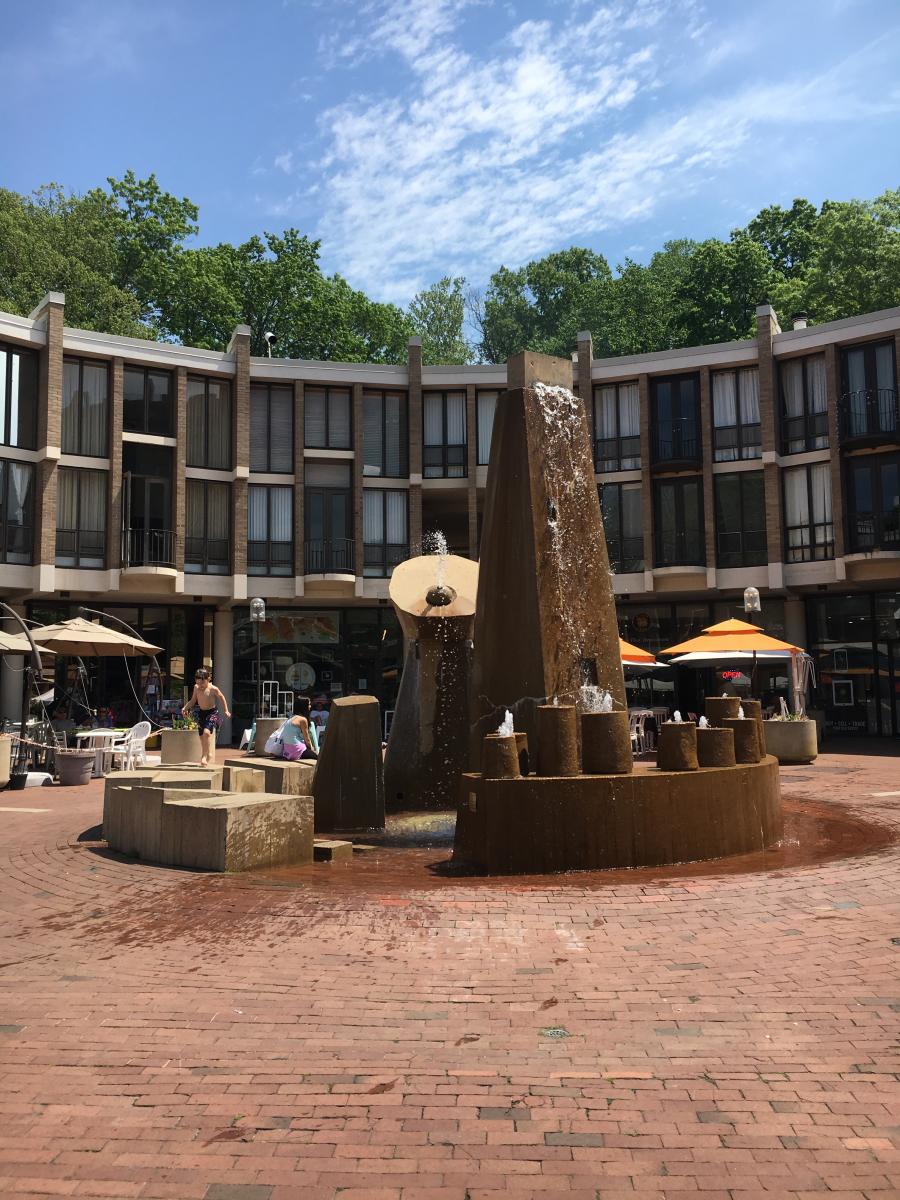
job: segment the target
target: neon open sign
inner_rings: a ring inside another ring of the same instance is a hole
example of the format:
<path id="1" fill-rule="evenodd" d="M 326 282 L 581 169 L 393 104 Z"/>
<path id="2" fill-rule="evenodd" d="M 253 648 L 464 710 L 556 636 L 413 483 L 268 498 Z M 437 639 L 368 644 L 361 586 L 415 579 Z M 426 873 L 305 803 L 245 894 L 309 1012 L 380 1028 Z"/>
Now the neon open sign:
<path id="1" fill-rule="evenodd" d="M 741 678 L 742 672 L 735 670 L 723 670 L 720 677 L 724 680 L 735 680 Z"/>

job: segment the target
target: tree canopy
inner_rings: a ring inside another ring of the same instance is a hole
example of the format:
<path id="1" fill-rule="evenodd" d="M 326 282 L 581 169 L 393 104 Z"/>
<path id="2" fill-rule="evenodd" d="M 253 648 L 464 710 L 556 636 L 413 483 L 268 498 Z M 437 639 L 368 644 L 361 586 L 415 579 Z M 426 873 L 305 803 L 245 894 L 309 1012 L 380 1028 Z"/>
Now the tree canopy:
<path id="1" fill-rule="evenodd" d="M 26 196 L 0 188 L 0 308 L 27 315 L 48 289 L 66 292 L 66 323 L 91 329 L 224 350 L 237 323 L 251 327 L 251 353 L 266 353 L 265 332 L 274 332 L 279 356 L 352 361 L 403 362 L 409 336 L 421 336 L 424 363 L 500 362 L 523 348 L 564 356 L 573 351 L 579 330 L 592 330 L 596 353 L 608 357 L 753 336 L 755 306 L 769 299 L 784 320 L 802 309 L 814 324 L 900 304 L 900 189 L 889 190 L 872 200 L 825 201 L 820 208 L 800 197 L 788 208 L 768 206 L 726 239 L 668 241 L 643 264 L 628 258 L 613 270 L 603 254 L 575 245 L 514 268 L 499 265 L 482 293 L 473 293 L 462 278 L 446 276 L 416 294 L 407 309 L 372 300 L 341 277 L 321 271 L 319 242 L 292 228 L 251 237 L 241 244 L 193 245 L 199 230 L 197 205 L 162 190 L 154 175 L 141 181 L 132 172 L 78 196 L 53 183 Z"/>

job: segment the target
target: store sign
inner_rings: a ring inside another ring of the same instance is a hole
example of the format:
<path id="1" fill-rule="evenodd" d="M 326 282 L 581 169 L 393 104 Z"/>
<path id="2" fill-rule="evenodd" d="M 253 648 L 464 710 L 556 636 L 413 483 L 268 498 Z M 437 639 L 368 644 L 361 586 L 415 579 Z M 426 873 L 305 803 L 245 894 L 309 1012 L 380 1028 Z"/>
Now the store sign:
<path id="1" fill-rule="evenodd" d="M 742 678 L 742 672 L 738 670 L 724 670 L 720 672 L 721 680 L 736 680 Z"/>
<path id="2" fill-rule="evenodd" d="M 340 614 L 335 611 L 306 611 L 269 616 L 260 628 L 260 638 L 263 645 L 286 644 L 338 644 L 340 640 Z"/>

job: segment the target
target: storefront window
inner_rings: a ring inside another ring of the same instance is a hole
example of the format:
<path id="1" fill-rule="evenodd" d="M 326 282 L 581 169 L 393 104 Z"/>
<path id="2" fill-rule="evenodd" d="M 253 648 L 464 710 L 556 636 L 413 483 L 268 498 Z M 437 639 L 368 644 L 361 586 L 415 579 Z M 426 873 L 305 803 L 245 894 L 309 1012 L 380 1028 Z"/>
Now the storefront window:
<path id="1" fill-rule="evenodd" d="M 897 698 L 893 682 L 897 663 L 897 642 L 875 642 L 875 596 L 864 595 L 830 596 L 808 600 L 807 613 L 811 652 L 815 664 L 817 681 L 813 696 L 813 706 L 824 713 L 825 732 L 832 735 L 865 734 L 888 734 L 897 732 Z M 882 622 L 887 605 L 881 600 L 878 610 Z"/>

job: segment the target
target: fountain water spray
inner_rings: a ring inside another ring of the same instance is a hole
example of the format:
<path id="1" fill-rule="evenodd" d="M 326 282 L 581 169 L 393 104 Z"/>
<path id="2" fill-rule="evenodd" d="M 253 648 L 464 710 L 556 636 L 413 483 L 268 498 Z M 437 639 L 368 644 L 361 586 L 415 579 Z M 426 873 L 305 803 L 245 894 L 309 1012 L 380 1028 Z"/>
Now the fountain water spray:
<path id="1" fill-rule="evenodd" d="M 698 726 L 701 729 L 708 729 L 708 722 L 706 716 L 700 716 Z"/>
<path id="2" fill-rule="evenodd" d="M 510 710 L 506 710 L 503 720 L 496 731 L 499 736 L 504 736 L 508 737 L 514 735 L 514 723 L 513 716 Z"/>
<path id="3" fill-rule="evenodd" d="M 596 685 L 586 684 L 579 689 L 582 711 L 590 713 L 600 712 L 608 713 L 613 711 L 613 698 L 611 692 Z"/>

